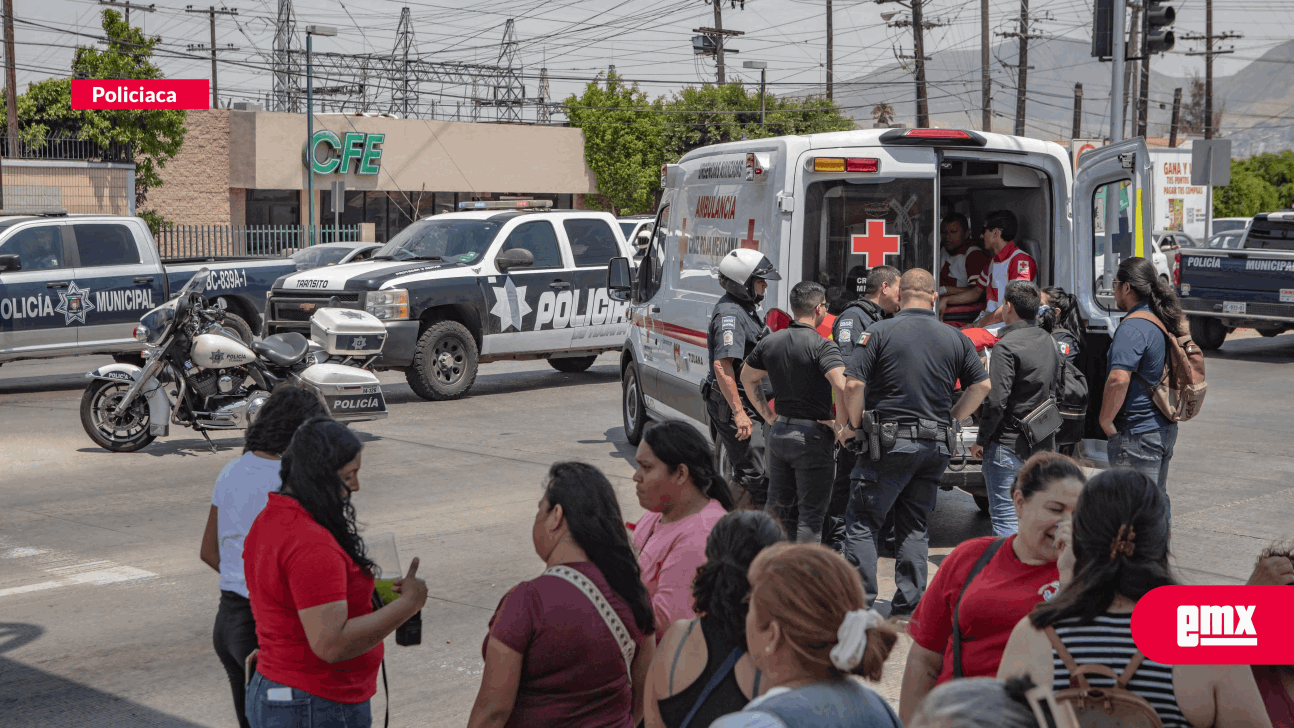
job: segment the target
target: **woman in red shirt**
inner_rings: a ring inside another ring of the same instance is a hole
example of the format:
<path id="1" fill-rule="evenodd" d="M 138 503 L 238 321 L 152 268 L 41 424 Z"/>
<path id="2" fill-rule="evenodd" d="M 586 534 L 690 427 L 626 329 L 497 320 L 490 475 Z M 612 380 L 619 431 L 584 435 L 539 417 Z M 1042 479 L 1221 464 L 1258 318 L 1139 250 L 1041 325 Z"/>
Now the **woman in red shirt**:
<path id="1" fill-rule="evenodd" d="M 542 575 L 513 587 L 501 600 L 495 612 L 483 648 L 485 666 L 480 688 L 469 719 L 468 728 L 548 726 L 579 726 L 583 728 L 631 728 L 642 715 L 643 689 L 655 650 L 653 608 L 641 580 L 639 566 L 629 542 L 614 488 L 598 469 L 585 463 L 561 462 L 551 467 L 531 532 L 535 550 L 547 568 Z"/>
<path id="2" fill-rule="evenodd" d="M 1055 537 L 1058 524 L 1071 515 L 1086 479 L 1081 469 L 1069 458 L 1049 451 L 1033 455 L 1020 471 L 1011 489 L 1019 526 L 1018 534 L 1009 535 L 962 593 L 970 571 L 997 539 L 983 536 L 960 544 L 942 563 L 907 626 L 913 641 L 902 682 L 899 716 L 906 724 L 919 704 L 934 687 L 955 677 L 995 676 L 1005 645 L 1014 627 L 1038 602 L 1050 599 L 1059 588 Z M 952 616 L 955 608 L 962 637 L 960 674 L 955 674 Z"/>
<path id="3" fill-rule="evenodd" d="M 247 688 L 246 711 L 251 728 L 320 728 L 372 726 L 369 701 L 376 691 L 376 676 L 383 657 L 383 639 L 421 609 L 428 595 L 424 582 L 415 577 L 419 559 L 413 558 L 408 575 L 394 583 L 399 599 L 375 612 L 372 607 L 374 563 L 368 558 L 356 526 L 351 494 L 358 490 L 362 443 L 347 427 L 333 420 L 320 416 L 299 427 L 282 457 L 281 490 L 272 492 L 245 539 L 243 555 L 246 580 L 260 648 L 255 671 Z"/>

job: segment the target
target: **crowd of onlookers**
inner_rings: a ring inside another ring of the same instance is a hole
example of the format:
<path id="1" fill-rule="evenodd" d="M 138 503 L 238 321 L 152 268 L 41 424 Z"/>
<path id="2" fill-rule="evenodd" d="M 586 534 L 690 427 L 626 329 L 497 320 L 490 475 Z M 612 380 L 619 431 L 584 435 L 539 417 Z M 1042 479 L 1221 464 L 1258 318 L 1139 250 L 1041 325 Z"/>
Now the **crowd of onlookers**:
<path id="1" fill-rule="evenodd" d="M 1156 663 L 1138 652 L 1131 638 L 1131 613 L 1138 599 L 1156 587 L 1177 583 L 1169 564 L 1168 498 L 1155 480 L 1131 468 L 1114 468 L 1090 477 L 1066 455 L 1042 452 L 1025 461 L 1010 487 L 1017 532 L 968 540 L 947 554 L 909 621 L 884 618 L 868 604 L 858 570 L 836 551 L 817 544 L 789 543 L 780 521 L 764 512 L 736 509 L 706 439 L 687 423 L 662 421 L 646 429 L 636 454 L 635 490 L 645 516 L 627 525 L 614 488 L 598 468 L 579 462 L 556 462 L 541 485 L 531 536 L 543 573 L 508 590 L 492 615 L 482 647 L 484 670 L 468 726 L 764 727 L 922 726 L 932 728 L 1040 726 L 1036 701 L 1076 712 L 1080 725 L 1241 726 L 1294 727 L 1294 667 L 1173 666 Z M 240 725 L 262 728 L 369 726 L 386 637 L 420 611 L 428 596 L 415 557 L 389 603 L 374 594 L 376 567 L 358 529 L 350 495 L 360 488 L 362 442 L 346 427 L 326 417 L 314 396 L 290 386 L 277 389 L 247 435 L 245 451 L 219 474 L 200 555 L 220 574 L 221 595 L 212 641 L 229 678 Z M 1249 583 L 1294 585 L 1294 563 L 1288 549 L 1263 552 Z M 1130 698 L 1114 707 L 1065 700 L 1081 684 Z M 897 711 L 871 687 L 886 670 L 903 672 Z M 905 666 L 886 663 L 904 631 L 912 638 Z"/>

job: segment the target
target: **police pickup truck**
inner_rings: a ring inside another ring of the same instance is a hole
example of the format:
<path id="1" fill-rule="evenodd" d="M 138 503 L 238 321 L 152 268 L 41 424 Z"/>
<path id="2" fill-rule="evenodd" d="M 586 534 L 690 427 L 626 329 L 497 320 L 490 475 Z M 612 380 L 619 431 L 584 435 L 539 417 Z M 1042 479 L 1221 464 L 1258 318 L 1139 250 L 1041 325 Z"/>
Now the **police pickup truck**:
<path id="1" fill-rule="evenodd" d="M 1216 349 L 1222 345 L 1227 334 L 1239 327 L 1252 327 L 1264 336 L 1272 337 L 1294 328 L 1294 212 L 1258 214 L 1245 232 L 1238 249 L 1180 249 L 1176 274 L 1180 302 L 1189 319 L 1192 337 L 1203 349 Z"/>
<path id="2" fill-rule="evenodd" d="M 168 261 L 164 265 L 146 223 L 141 218 L 104 215 L 70 215 L 61 212 L 0 217 L 0 361 L 92 354 L 109 354 L 122 358 L 137 357 L 140 346 L 132 334 L 141 314 L 165 302 L 203 266 L 213 271 L 206 295 L 215 303 L 223 300 L 229 325 L 248 341 L 260 323 L 266 294 L 274 280 L 296 270 L 291 259 L 221 258 Z"/>
<path id="3" fill-rule="evenodd" d="M 648 419 L 683 418 L 704 431 L 710 427 L 701 388 L 711 367 L 706 344 L 710 313 L 722 292 L 717 279 L 717 263 L 736 246 L 764 252 L 782 275 L 769 285 L 763 309 L 789 311 L 789 290 L 799 280 L 822 282 L 833 301 L 847 288 L 849 270 L 883 264 L 937 271 L 941 262 L 939 222 L 949 212 L 966 215 L 975 230 L 993 210 L 1010 209 L 1021 222 L 1015 243 L 1036 261 L 1039 286 L 1059 285 L 1076 297 L 1085 335 L 1078 364 L 1099 395 L 1110 338 L 1122 316 L 1109 289 L 1120 256 L 1149 255 L 1152 247 L 1153 171 L 1143 138 L 1131 139 L 1084 153 L 1075 175 L 1066 150 L 1053 143 L 1028 138 L 953 129 L 894 129 L 853 131 L 741 141 L 696 149 L 662 170 L 662 195 L 648 250 L 635 273 L 627 261 L 614 261 L 609 286 L 616 296 L 629 300 L 631 328 L 622 348 L 622 414 L 627 438 L 636 444 Z M 979 462 L 958 456 L 942 485 L 966 489 L 986 508 Z M 1089 408 L 1081 455 L 1099 462 L 1105 455 L 1095 406 Z M 958 450 L 963 457 L 976 434 L 971 423 Z M 1107 230 L 1112 232 L 1112 245 L 1103 245 Z"/>
<path id="4" fill-rule="evenodd" d="M 367 260 L 301 272 L 276 282 L 268 298 L 266 334 L 288 331 L 308 332 L 313 311 L 322 306 L 363 309 L 383 320 L 387 331 L 383 340 L 369 343 L 382 354 L 375 367 L 404 371 L 412 391 L 428 401 L 463 397 L 475 381 L 479 364 L 502 360 L 544 359 L 561 372 L 580 372 L 590 367 L 598 354 L 620 348 L 627 333 L 626 303 L 611 300 L 605 287 L 609 260 L 634 255 L 613 215 L 587 211 L 546 211 L 546 201 L 517 200 L 461 203 L 461 210 L 415 221 Z"/>

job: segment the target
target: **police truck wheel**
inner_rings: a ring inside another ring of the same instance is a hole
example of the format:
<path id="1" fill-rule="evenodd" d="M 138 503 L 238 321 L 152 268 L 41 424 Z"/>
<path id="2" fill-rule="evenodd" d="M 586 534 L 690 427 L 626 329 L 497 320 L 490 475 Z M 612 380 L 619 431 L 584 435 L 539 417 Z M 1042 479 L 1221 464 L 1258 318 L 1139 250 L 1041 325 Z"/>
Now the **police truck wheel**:
<path id="1" fill-rule="evenodd" d="M 406 380 L 413 391 L 423 399 L 434 401 L 457 399 L 464 396 L 475 380 L 478 368 L 478 349 L 470 332 L 460 323 L 453 321 L 442 321 L 431 326 L 419 338 L 412 364 L 406 371 Z"/>
<path id="2" fill-rule="evenodd" d="M 622 418 L 626 437 L 629 443 L 636 446 L 640 443 L 647 420 L 636 364 L 630 363 L 624 373 L 622 389 Z"/>
<path id="3" fill-rule="evenodd" d="M 141 449 L 156 439 L 149 431 L 150 413 L 146 397 L 138 396 L 121 416 L 114 416 L 113 411 L 132 383 L 119 381 L 94 380 L 83 394 L 80 409 L 81 421 L 88 436 L 102 448 L 115 452 L 133 452 Z"/>
<path id="4" fill-rule="evenodd" d="M 595 356 L 575 357 L 551 358 L 547 360 L 551 367 L 560 372 L 569 373 L 577 373 L 585 371 L 593 364 L 597 357 Z"/>
<path id="5" fill-rule="evenodd" d="M 1216 350 L 1224 343 L 1227 333 L 1227 329 L 1220 320 L 1208 317 L 1189 317 L 1189 328 L 1193 341 L 1204 350 Z"/>
<path id="6" fill-rule="evenodd" d="M 117 353 L 112 355 L 112 359 L 117 363 L 130 364 L 142 368 L 145 364 L 144 356 L 140 353 Z"/>
<path id="7" fill-rule="evenodd" d="M 249 344 L 254 341 L 253 333 L 248 323 L 242 318 L 232 313 L 226 312 L 224 315 L 223 327 L 237 334 L 244 344 Z"/>

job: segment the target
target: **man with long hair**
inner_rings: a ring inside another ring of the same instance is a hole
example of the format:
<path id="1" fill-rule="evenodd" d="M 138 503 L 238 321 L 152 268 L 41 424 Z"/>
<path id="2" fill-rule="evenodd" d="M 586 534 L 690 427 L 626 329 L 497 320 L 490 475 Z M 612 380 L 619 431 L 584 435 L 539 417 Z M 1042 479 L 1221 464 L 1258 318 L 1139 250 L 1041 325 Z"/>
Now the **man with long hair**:
<path id="1" fill-rule="evenodd" d="M 1165 336 L 1152 321 L 1125 318 L 1116 329 L 1108 354 L 1108 377 L 1105 385 L 1099 423 L 1109 439 L 1107 449 L 1110 464 L 1127 466 L 1146 475 L 1166 493 L 1167 474 L 1179 427 L 1159 410 L 1152 398 L 1151 389 L 1159 381 L 1168 362 Z M 1171 336 L 1181 336 L 1186 328 L 1183 312 L 1173 287 L 1159 279 L 1151 262 L 1141 257 L 1132 257 L 1121 262 L 1114 280 L 1115 303 L 1120 310 L 1132 313 L 1146 311 L 1157 317 Z"/>

